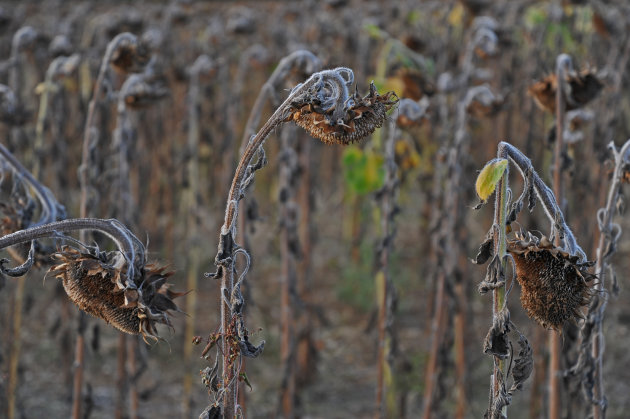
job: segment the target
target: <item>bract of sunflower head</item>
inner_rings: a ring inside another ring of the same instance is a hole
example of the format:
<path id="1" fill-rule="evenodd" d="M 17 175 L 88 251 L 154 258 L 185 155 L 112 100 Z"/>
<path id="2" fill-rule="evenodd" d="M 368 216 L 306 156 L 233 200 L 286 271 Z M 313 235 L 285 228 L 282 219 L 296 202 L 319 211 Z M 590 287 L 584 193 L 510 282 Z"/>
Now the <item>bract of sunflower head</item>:
<path id="1" fill-rule="evenodd" d="M 184 294 L 171 291 L 167 279 L 173 274 L 164 267 L 147 264 L 136 270 L 136 289 L 125 286 L 126 267 L 128 265 L 120 252 L 83 252 L 73 247 L 65 246 L 52 256 L 57 262 L 48 270 L 56 277 L 62 279 L 64 289 L 71 300 L 82 310 L 109 323 L 125 333 L 142 335 L 144 339 L 159 339 L 156 327 L 158 323 L 172 327 L 170 318 L 173 312 L 181 312 L 173 300 Z"/>
<path id="2" fill-rule="evenodd" d="M 333 88 L 324 101 L 321 94 L 313 95 L 301 101 L 292 103 L 289 119 L 294 121 L 312 136 L 327 144 L 334 144 L 347 145 L 365 138 L 383 125 L 387 117 L 387 112 L 398 103 L 398 98 L 394 92 L 389 92 L 381 96 L 372 82 L 369 93 L 362 97 L 356 90 L 354 94 L 345 96 Z"/>
<path id="3" fill-rule="evenodd" d="M 595 276 L 587 271 L 588 267 L 593 266 L 591 262 L 580 263 L 579 256 L 571 255 L 562 249 L 557 247 L 545 236 L 538 237 L 529 232 L 517 234 L 514 239 L 508 240 L 507 250 L 514 259 L 516 270 L 516 277 L 521 287 L 521 303 L 527 314 L 545 328 L 550 329 L 560 330 L 566 321 L 583 317 L 582 309 L 587 305 L 592 293 L 589 283 Z"/>

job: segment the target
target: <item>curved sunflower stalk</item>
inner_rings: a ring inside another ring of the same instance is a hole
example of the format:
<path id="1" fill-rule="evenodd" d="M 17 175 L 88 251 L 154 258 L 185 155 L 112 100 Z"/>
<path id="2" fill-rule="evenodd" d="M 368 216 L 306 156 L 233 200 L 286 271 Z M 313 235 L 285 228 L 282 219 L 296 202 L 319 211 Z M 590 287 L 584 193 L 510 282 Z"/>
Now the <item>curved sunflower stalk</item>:
<path id="1" fill-rule="evenodd" d="M 533 367 L 532 350 L 526 338 L 519 332 L 511 321 L 507 301 L 507 296 L 515 278 L 522 287 L 521 302 L 528 314 L 546 328 L 560 328 L 564 322 L 580 316 L 581 308 L 587 303 L 591 293 L 587 284 L 593 277 L 586 269 L 594 263 L 586 261 L 586 256 L 566 223 L 554 195 L 533 168 L 531 161 L 516 148 L 508 143 L 500 142 L 497 158 L 488 162 L 478 177 L 476 187 L 483 204 L 495 192 L 495 213 L 493 225 L 474 262 L 480 264 L 490 260 L 485 280 L 479 284 L 479 290 L 482 294 L 492 290 L 493 296 L 493 319 L 492 326 L 484 342 L 484 352 L 493 356 L 494 362 L 489 407 L 485 417 L 498 418 L 505 416 L 513 394 L 531 374 Z M 536 202 L 540 202 L 551 224 L 549 237 L 537 237 L 527 232 L 518 233 L 515 239 L 507 239 L 506 228 L 515 221 L 526 203 L 529 210 L 533 210 Z M 523 191 L 515 201 L 511 202 L 512 192 L 508 185 L 509 162 L 516 166 L 524 181 Z M 512 330 L 517 333 L 520 350 L 512 368 L 513 348 L 508 335 Z M 509 287 L 506 291 L 508 263 L 512 266 L 512 276 Z M 510 375 L 512 382 L 510 388 L 506 384 Z M 553 245 L 556 238 L 560 246 Z"/>
<path id="2" fill-rule="evenodd" d="M 623 212 L 623 203 L 621 193 L 622 185 L 628 181 L 628 173 L 630 166 L 630 139 L 618 151 L 613 142 L 607 146 L 612 154 L 615 166 L 605 206 L 597 211 L 597 218 L 600 235 L 597 250 L 597 261 L 595 270 L 598 281 L 594 283 L 594 291 L 588 309 L 585 321 L 581 326 L 581 340 L 580 351 L 577 363 L 568 371 L 568 375 L 579 375 L 582 381 L 582 388 L 585 398 L 591 405 L 592 418 L 605 418 L 607 403 L 603 383 L 603 357 L 604 347 L 603 320 L 609 297 L 607 286 L 611 288 L 613 295 L 618 291 L 618 287 L 615 272 L 610 260 L 616 251 L 619 239 L 622 233 L 620 225 L 613 221 L 615 214 Z"/>
<path id="3" fill-rule="evenodd" d="M 111 40 L 107 46 L 93 89 L 92 97 L 88 106 L 83 139 L 82 158 L 79 174 L 81 188 L 80 211 L 80 217 L 87 217 L 89 204 L 88 200 L 90 187 L 89 170 L 94 139 L 96 135 L 94 121 L 97 102 L 100 98 L 104 86 L 110 89 L 108 78 L 109 70 L 113 68 L 120 72 L 129 72 L 143 67 L 148 63 L 150 56 L 148 49 L 135 35 L 126 32 L 118 35 Z M 85 237 L 80 238 L 85 242 Z"/>
<path id="4" fill-rule="evenodd" d="M 208 344 L 215 343 L 219 340 L 222 359 L 220 376 L 218 368 L 210 369 L 203 377 L 215 399 L 202 415 L 221 414 L 227 418 L 232 418 L 240 411 L 237 403 L 238 379 L 243 379 L 239 360 L 242 356 L 255 357 L 262 352 L 264 341 L 257 347 L 249 342 L 242 314 L 244 302 L 240 287 L 249 266 L 249 254 L 236 243 L 237 223 L 239 203 L 253 181 L 255 172 L 267 164 L 262 146 L 272 131 L 284 123 L 293 120 L 313 136 L 326 143 L 348 144 L 369 135 L 385 121 L 387 111 L 397 103 L 392 92 L 380 96 L 372 84 L 369 95 L 363 97 L 349 91 L 355 78 L 351 69 L 342 67 L 314 73 L 304 82 L 295 87 L 258 132 L 248 143 L 241 157 L 228 194 L 224 222 L 221 228 L 215 264 L 217 271 L 207 276 L 221 281 L 221 326 L 217 336 L 208 339 Z M 245 255 L 248 264 L 237 280 L 235 263 L 239 254 Z"/>
<path id="5" fill-rule="evenodd" d="M 47 68 L 45 75 L 45 79 L 38 87 L 38 91 L 41 95 L 40 100 L 36 123 L 34 149 L 38 157 L 42 157 L 46 150 L 44 135 L 45 135 L 45 127 L 48 116 L 49 110 L 55 108 L 50 103 L 57 94 L 63 89 L 61 81 L 70 77 L 76 72 L 80 62 L 80 57 L 77 53 L 70 56 L 60 56 L 54 59 Z M 39 177 L 41 168 L 41 158 L 34 160 L 34 166 L 33 173 L 35 177 Z"/>
<path id="6" fill-rule="evenodd" d="M 81 190 L 79 208 L 79 217 L 84 218 L 89 216 L 92 209 L 96 203 L 94 185 L 95 180 L 99 175 L 93 168 L 98 166 L 93 164 L 98 133 L 96 126 L 96 113 L 97 105 L 102 99 L 103 94 L 110 101 L 113 97 L 111 75 L 113 70 L 124 75 L 144 70 L 152 57 L 150 45 L 148 41 L 128 32 L 124 32 L 117 35 L 108 43 L 99 68 L 88 107 L 84 128 L 81 158 L 81 164 L 79 168 L 79 181 Z M 115 134 L 118 139 L 123 135 L 123 131 L 128 125 L 125 112 L 126 106 L 142 105 L 147 97 L 152 98 L 154 95 L 152 90 L 139 75 L 133 75 L 127 79 L 118 97 L 118 108 L 119 112 Z M 75 362 L 78 366 L 75 370 L 75 375 L 73 399 L 73 419 L 79 419 L 81 412 L 81 394 L 83 386 L 84 331 L 86 327 L 86 319 L 81 312 L 79 319 L 75 356 Z M 129 199 L 120 199 L 116 202 L 122 207 L 120 212 L 127 212 Z M 119 336 L 119 354 L 124 352 L 124 335 Z M 81 230 L 80 235 L 81 242 L 87 242 L 86 230 Z M 125 159 L 119 159 L 120 166 L 124 168 L 126 163 Z M 116 182 L 121 189 L 125 189 L 125 183 Z M 122 405 L 122 397 L 118 397 L 118 406 Z M 124 141 L 120 148 L 124 148 Z M 119 355 L 119 362 L 123 356 Z M 119 174 L 119 180 L 123 170 Z"/>
<path id="7" fill-rule="evenodd" d="M 0 143 L 0 161 L 4 167 L 11 170 L 13 182 L 11 195 L 9 203 L 2 203 L 0 206 L 4 215 L 0 227 L 2 234 L 9 234 L 24 228 L 34 227 L 66 218 L 65 207 L 58 202 L 50 190 L 38 182 L 4 146 Z M 19 277 L 25 274 L 33 265 L 36 261 L 41 262 L 47 257 L 51 249 L 43 248 L 32 241 L 26 256 L 14 248 L 9 251 L 13 258 L 21 262 L 20 266 L 13 268 L 4 268 L 4 260 L 0 260 L 0 271 L 9 276 Z M 33 200 L 33 194 L 39 203 L 39 217 L 36 221 L 32 220 L 34 210 L 36 206 Z M 23 287 L 23 277 L 18 284 L 19 289 Z"/>
<path id="8" fill-rule="evenodd" d="M 39 219 L 35 221 L 30 220 L 29 214 L 16 208 L 12 210 L 22 213 L 22 217 L 18 220 L 13 220 L 17 228 L 14 230 L 30 227 L 34 227 L 55 221 L 64 219 L 66 215 L 65 207 L 57 201 L 53 194 L 49 189 L 38 182 L 35 178 L 13 155 L 4 145 L 0 144 L 0 158 L 4 165 L 9 166 L 14 176 L 14 182 L 23 183 L 27 190 L 26 194 L 30 196 L 31 191 L 35 196 L 39 202 L 40 210 Z M 8 232 L 5 227 L 4 233 Z"/>
<path id="9" fill-rule="evenodd" d="M 10 198 L 0 205 L 3 216 L 0 225 L 0 232 L 5 235 L 30 226 L 35 226 L 65 218 L 65 208 L 59 204 L 50 190 L 38 182 L 4 146 L 0 143 L 0 163 L 2 167 L 2 180 L 7 172 L 11 172 L 12 181 Z M 14 336 L 11 340 L 11 347 L 9 365 L 9 387 L 8 414 L 10 418 L 15 417 L 15 399 L 14 395 L 18 384 L 18 369 L 21 341 L 20 337 L 21 327 L 21 309 L 25 285 L 25 278 L 20 278 L 17 283 L 13 323 Z M 47 249 L 37 246 L 32 242 L 25 256 L 23 250 L 11 249 L 10 254 L 22 264 L 15 268 L 4 268 L 2 261 L 0 259 L 0 270 L 11 276 L 22 276 L 36 262 L 42 262 L 47 256 Z M 34 211 L 39 211 L 38 219 L 34 220 Z M 38 206 L 34 201 L 38 201 Z"/>
<path id="10" fill-rule="evenodd" d="M 310 331 L 305 328 L 304 323 L 308 323 L 308 309 L 304 309 L 299 292 L 297 265 L 304 255 L 298 233 L 299 219 L 305 215 L 297 206 L 296 198 L 301 169 L 296 144 L 305 134 L 297 135 L 297 127 L 286 126 L 280 131 L 281 152 L 279 158 L 279 200 L 282 285 L 281 290 L 281 357 L 283 365 L 282 384 L 280 393 L 278 410 L 286 417 L 295 417 L 295 408 L 299 395 L 298 368 L 298 348 L 300 344 L 312 345 L 310 338 Z M 297 76 L 300 80 L 321 69 L 322 61 L 308 50 L 298 50 L 283 58 L 262 88 L 249 115 L 241 143 L 241 152 L 244 150 L 259 123 L 264 104 L 268 102 L 273 106 L 279 106 L 281 91 L 289 81 Z M 247 218 L 240 217 L 238 227 L 241 242 L 247 247 Z M 244 392 L 239 392 L 241 408 L 244 408 Z M 255 206 L 255 202 L 248 202 L 248 207 Z M 241 368 L 245 368 L 245 359 Z"/>
<path id="11" fill-rule="evenodd" d="M 65 246 L 52 256 L 59 261 L 48 270 L 62 280 L 67 294 L 79 308 L 110 323 L 120 330 L 130 334 L 140 334 L 146 339 L 158 339 L 156 324 L 160 323 L 171 326 L 170 311 L 180 311 L 172 300 L 182 294 L 169 291 L 170 285 L 165 282 L 172 273 L 168 273 L 163 269 L 146 263 L 146 250 L 142 242 L 117 220 L 113 219 L 107 220 L 86 218 L 63 220 L 40 225 L 6 235 L 0 238 L 0 250 L 18 244 L 49 238 L 69 242 L 78 247 Z M 78 240 L 64 234 L 78 230 L 90 230 L 99 232 L 110 238 L 119 250 L 112 252 L 101 251 L 97 246 L 87 246 Z M 0 262 L 0 269 L 4 275 L 17 276 L 25 274 L 32 265 L 24 264 L 16 268 L 7 268 L 3 266 L 9 261 L 3 258 Z"/>

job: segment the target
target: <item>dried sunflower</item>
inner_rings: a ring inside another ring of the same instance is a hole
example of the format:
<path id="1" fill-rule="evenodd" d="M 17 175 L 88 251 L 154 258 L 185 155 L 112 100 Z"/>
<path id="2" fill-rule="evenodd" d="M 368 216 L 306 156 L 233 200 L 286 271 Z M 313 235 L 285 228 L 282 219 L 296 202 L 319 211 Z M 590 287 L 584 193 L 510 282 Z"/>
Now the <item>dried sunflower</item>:
<path id="1" fill-rule="evenodd" d="M 603 86 L 593 71 L 586 69 L 580 72 L 568 76 L 567 80 L 569 88 L 566 99 L 566 110 L 568 111 L 580 108 L 585 105 L 596 97 Z M 558 85 L 556 74 L 551 74 L 529 87 L 528 92 L 534 99 L 539 108 L 555 114 L 556 104 L 556 92 Z"/>
<path id="2" fill-rule="evenodd" d="M 70 246 L 65 246 L 52 257 L 60 261 L 48 271 L 63 280 L 63 287 L 70 298 L 79 308 L 92 315 L 101 318 L 123 332 L 131 334 L 142 334 L 143 338 L 157 339 L 156 323 L 161 323 L 171 327 L 170 312 L 181 312 L 173 300 L 184 294 L 171 291 L 166 281 L 173 272 L 165 272 L 165 268 L 152 265 L 144 265 L 135 281 L 138 286 L 135 290 L 124 286 L 127 263 L 120 252 L 100 252 L 96 255 L 82 252 Z"/>
<path id="3" fill-rule="evenodd" d="M 127 33 L 122 33 L 112 40 L 111 45 L 113 49 L 110 56 L 110 64 L 116 71 L 123 74 L 141 71 L 149 61 L 151 53 L 145 44 L 134 35 Z"/>
<path id="4" fill-rule="evenodd" d="M 542 327 L 560 330 L 566 320 L 583 317 L 581 310 L 589 301 L 591 294 L 588 282 L 596 277 L 585 270 L 592 265 L 592 262 L 580 263 L 578 256 L 573 256 L 561 249 L 554 246 L 549 239 L 543 236 L 539 239 L 528 232 L 527 236 L 520 234 L 513 240 L 508 240 L 508 251 L 513 257 L 515 262 L 517 280 L 521 287 L 521 304 L 531 318 L 535 319 Z"/>
<path id="5" fill-rule="evenodd" d="M 399 101 L 394 92 L 389 92 L 382 96 L 378 94 L 376 87 L 371 83 L 369 93 L 363 98 L 357 92 L 346 100 L 342 106 L 338 105 L 324 109 L 318 98 L 311 98 L 312 100 L 306 103 L 291 103 L 291 110 L 287 120 L 294 120 L 296 124 L 304 129 L 312 136 L 319 139 L 327 144 L 335 144 L 347 145 L 362 139 L 381 127 L 387 118 L 387 112 Z"/>

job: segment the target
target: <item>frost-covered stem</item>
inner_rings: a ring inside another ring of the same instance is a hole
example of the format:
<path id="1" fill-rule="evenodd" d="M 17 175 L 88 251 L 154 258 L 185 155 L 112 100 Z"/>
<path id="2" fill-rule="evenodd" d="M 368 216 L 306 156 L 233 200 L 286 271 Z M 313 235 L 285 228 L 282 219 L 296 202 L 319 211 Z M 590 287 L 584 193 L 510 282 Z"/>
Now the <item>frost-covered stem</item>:
<path id="1" fill-rule="evenodd" d="M 314 74 L 303 83 L 294 88 L 288 97 L 276 110 L 259 131 L 248 143 L 241 157 L 231 184 L 226 206 L 224 223 L 221 228 L 217 254 L 215 258 L 217 272 L 213 277 L 221 279 L 220 303 L 221 307 L 221 330 L 225 334 L 232 319 L 231 309 L 227 301 L 231 296 L 234 283 L 234 258 L 236 227 L 236 221 L 238 214 L 238 204 L 244 195 L 246 189 L 253 179 L 254 172 L 257 168 L 251 166 L 252 161 L 271 132 L 287 120 L 293 102 L 304 97 L 309 93 L 315 94 L 319 93 L 323 102 L 322 106 L 330 107 L 335 106 L 340 112 L 349 96 L 347 86 L 353 80 L 353 72 L 345 67 L 331 70 L 325 70 Z M 223 364 L 222 365 L 224 389 L 223 404 L 223 415 L 227 418 L 233 418 L 236 410 L 236 384 L 234 366 L 230 364 L 228 356 L 229 350 L 227 339 L 222 339 Z M 325 88 L 330 92 L 330 97 L 321 97 Z"/>
<path id="2" fill-rule="evenodd" d="M 314 72 L 319 71 L 322 65 L 321 60 L 309 51 L 305 50 L 298 50 L 281 59 L 276 68 L 262 88 L 255 101 L 247 121 L 241 142 L 241 154 L 254 132 L 259 123 L 264 106 L 268 99 L 274 99 L 276 94 L 281 87 L 281 83 L 285 80 L 293 68 L 298 67 L 303 67 L 306 74 L 310 74 Z"/>
<path id="3" fill-rule="evenodd" d="M 302 84 L 296 87 L 282 104 L 276 110 L 254 137 L 250 140 L 241 157 L 229 191 L 224 221 L 221 231 L 222 236 L 235 231 L 234 221 L 237 216 L 238 202 L 242 197 L 244 182 L 250 164 L 260 148 L 271 132 L 285 121 L 292 102 L 313 88 L 327 84 L 334 89 L 334 99 L 341 108 L 348 97 L 347 85 L 348 81 L 339 74 L 343 72 L 352 77 L 352 70 L 341 68 L 331 70 L 325 70 L 314 74 Z"/>
<path id="4" fill-rule="evenodd" d="M 40 202 L 41 208 L 40 219 L 31 225 L 32 227 L 52 222 L 64 218 L 66 214 L 65 209 L 55 198 L 51 191 L 46 187 L 39 183 L 23 165 L 0 143 L 0 154 L 19 176 L 25 180 L 32 189 Z"/>
<path id="5" fill-rule="evenodd" d="M 81 189 L 79 215 L 82 219 L 88 216 L 88 194 L 89 184 L 88 167 L 90 164 L 90 148 L 92 140 L 93 121 L 97 101 L 99 99 L 103 83 L 107 74 L 112 56 L 121 43 L 129 41 L 131 43 L 135 42 L 136 36 L 130 33 L 121 33 L 112 39 L 107 46 L 93 89 L 92 97 L 89 103 L 88 108 L 84 131 L 82 149 L 82 157 L 81 164 L 79 168 L 79 177 Z M 86 238 L 85 233 L 81 233 L 81 241 L 85 241 Z"/>
<path id="6" fill-rule="evenodd" d="M 547 186 L 534 169 L 530 159 L 523 154 L 519 149 L 506 142 L 500 142 L 498 147 L 499 151 L 499 155 L 504 155 L 514 163 L 523 178 L 532 186 L 538 200 L 542 205 L 545 213 L 550 221 L 551 225 L 552 236 L 558 235 L 563 241 L 563 248 L 570 254 L 579 257 L 580 262 L 586 261 L 586 255 L 577 242 L 572 232 L 565 221 L 561 210 L 551 189 Z"/>
<path id="7" fill-rule="evenodd" d="M 117 219 L 109 219 L 109 220 L 90 218 L 80 218 L 78 219 L 70 219 L 53 222 L 19 231 L 0 237 L 0 250 L 18 244 L 44 238 L 53 238 L 64 239 L 63 233 L 79 230 L 89 230 L 98 231 L 106 235 L 115 242 L 119 250 L 125 258 L 128 265 L 127 272 L 127 288 L 136 288 L 137 286 L 134 281 L 136 264 L 141 265 L 146 262 L 143 244 L 123 225 Z"/>
<path id="8" fill-rule="evenodd" d="M 614 254 L 606 249 L 614 249 L 616 240 L 621 233 L 620 229 L 616 231 L 613 220 L 620 191 L 622 179 L 629 163 L 627 159 L 630 148 L 630 139 L 623 146 L 620 151 L 616 151 L 614 143 L 608 144 L 615 158 L 615 169 L 608 195 L 606 206 L 598 211 L 598 220 L 600 232 L 599 242 L 597 250 L 597 260 L 595 272 L 598 279 L 594 285 L 595 297 L 599 303 L 594 314 L 595 321 L 593 327 L 592 338 L 592 355 L 595 363 L 593 397 L 594 401 L 592 409 L 593 419 L 604 419 L 606 406 L 603 382 L 603 352 L 604 348 L 603 319 L 608 300 L 605 288 L 606 275 L 609 267 L 609 258 Z"/>
<path id="9" fill-rule="evenodd" d="M 493 230 L 494 254 L 499 258 L 501 265 L 501 270 L 505 273 L 507 266 L 506 249 L 507 251 L 506 225 L 508 205 L 508 189 L 509 165 L 507 165 L 502 177 L 497 186 L 497 191 L 495 195 L 494 229 Z M 502 385 L 505 381 L 507 371 L 505 360 L 497 356 L 494 356 L 494 363 L 490 405 L 493 406 L 497 400 L 501 397 Z M 493 319 L 499 315 L 505 304 L 506 293 L 505 284 L 493 290 Z M 507 158 L 507 149 L 499 145 L 498 158 Z M 507 405 L 502 408 L 501 413 L 507 418 Z"/>

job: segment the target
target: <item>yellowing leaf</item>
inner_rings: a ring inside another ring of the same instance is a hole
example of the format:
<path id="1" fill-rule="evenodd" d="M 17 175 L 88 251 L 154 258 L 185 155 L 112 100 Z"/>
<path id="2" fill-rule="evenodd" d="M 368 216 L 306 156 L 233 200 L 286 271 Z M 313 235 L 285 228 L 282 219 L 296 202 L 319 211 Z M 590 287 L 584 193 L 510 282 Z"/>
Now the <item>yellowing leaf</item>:
<path id="1" fill-rule="evenodd" d="M 388 77 L 383 84 L 383 91 L 394 91 L 398 97 L 402 97 L 405 86 L 404 80 L 402 78 L 393 76 L 394 77 Z"/>
<path id="2" fill-rule="evenodd" d="M 457 3 L 453 8 L 449 14 L 447 19 L 449 24 L 452 26 L 457 27 L 461 26 L 462 24 L 463 19 L 464 15 L 464 7 L 459 3 Z"/>
<path id="3" fill-rule="evenodd" d="M 482 201 L 486 201 L 496 188 L 499 181 L 503 175 L 507 167 L 508 163 L 507 159 L 493 159 L 485 165 L 479 174 L 476 181 L 476 190 L 477 194 Z"/>

